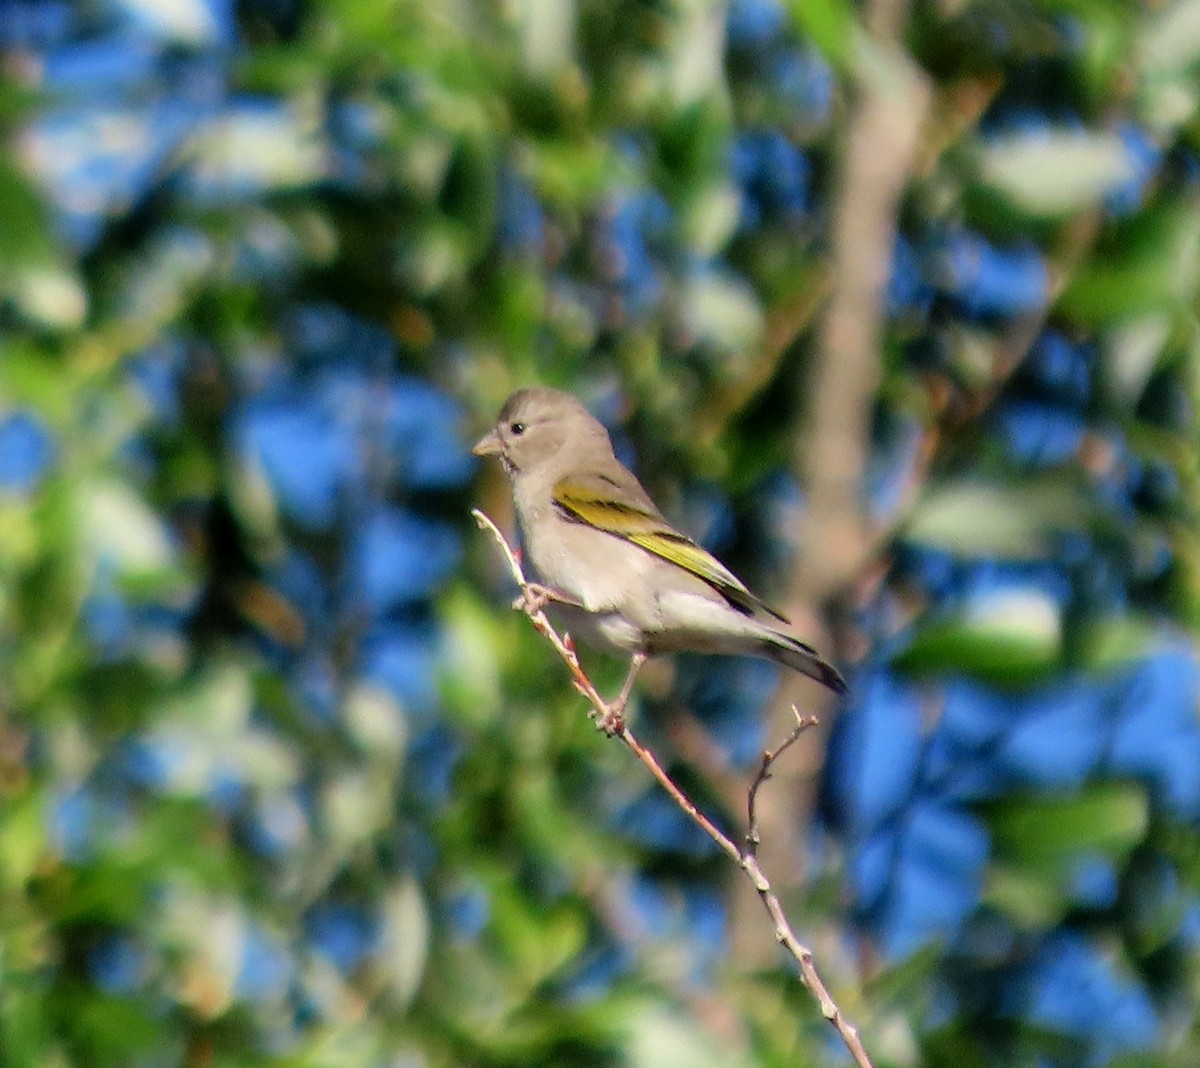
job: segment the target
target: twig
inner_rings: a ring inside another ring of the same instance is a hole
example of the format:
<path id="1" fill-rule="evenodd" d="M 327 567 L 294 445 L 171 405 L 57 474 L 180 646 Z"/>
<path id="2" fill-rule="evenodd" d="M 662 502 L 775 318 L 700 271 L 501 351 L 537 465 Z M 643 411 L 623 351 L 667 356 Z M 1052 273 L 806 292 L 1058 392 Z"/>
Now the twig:
<path id="1" fill-rule="evenodd" d="M 834 1026 L 858 1068 L 874 1068 L 855 1026 L 844 1016 L 815 967 L 812 951 L 797 937 L 770 882 L 757 860 L 758 833 L 755 808 L 758 792 L 770 776 L 772 764 L 817 720 L 813 717 L 802 717 L 795 710 L 796 726 L 777 748 L 764 752 L 761 765 L 749 789 L 747 801 L 748 827 L 745 846 L 741 847 L 702 813 L 665 771 L 650 750 L 641 744 L 623 722 L 612 735 L 622 740 L 682 810 L 720 847 L 749 879 L 774 924 L 776 940 L 796 961 L 803 983 L 816 1000 L 824 1018 Z M 604 724 L 611 709 L 588 679 L 568 638 L 560 636 L 544 612 L 545 599 L 533 595 L 517 555 L 493 521 L 479 509 L 471 511 L 479 526 L 493 535 L 522 594 L 514 606 L 527 613 L 536 630 L 549 641 L 569 669 L 576 688 L 592 705 L 589 715 Z"/>
<path id="2" fill-rule="evenodd" d="M 759 769 L 749 788 L 747 798 L 747 817 L 746 854 L 756 857 L 758 846 L 761 842 L 756 808 L 757 796 L 761 787 L 771 776 L 771 767 L 778 758 L 799 739 L 806 729 L 817 726 L 819 721 L 816 716 L 802 717 L 793 704 L 791 710 L 796 719 L 796 725 L 785 739 L 773 750 L 767 750 L 763 752 Z"/>

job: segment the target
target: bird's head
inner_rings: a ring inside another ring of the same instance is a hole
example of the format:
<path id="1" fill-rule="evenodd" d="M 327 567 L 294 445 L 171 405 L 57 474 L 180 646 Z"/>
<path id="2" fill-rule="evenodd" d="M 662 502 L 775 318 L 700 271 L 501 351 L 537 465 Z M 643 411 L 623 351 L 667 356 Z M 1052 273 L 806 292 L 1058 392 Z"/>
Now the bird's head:
<path id="1" fill-rule="evenodd" d="M 478 456 L 497 455 L 509 476 L 558 461 L 569 450 L 574 453 L 576 445 L 594 448 L 598 445 L 607 453 L 611 453 L 611 443 L 606 430 L 577 399 L 569 394 L 545 387 L 534 387 L 521 390 L 511 395 L 504 404 L 493 428 L 473 446 L 472 452 Z"/>

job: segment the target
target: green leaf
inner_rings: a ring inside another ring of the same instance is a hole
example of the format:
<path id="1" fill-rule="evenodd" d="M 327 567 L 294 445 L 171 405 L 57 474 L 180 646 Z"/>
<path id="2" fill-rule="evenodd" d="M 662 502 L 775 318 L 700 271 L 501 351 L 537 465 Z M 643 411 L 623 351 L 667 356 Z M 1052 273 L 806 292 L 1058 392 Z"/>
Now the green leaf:
<path id="1" fill-rule="evenodd" d="M 963 673 L 1000 685 L 1028 684 L 1051 673 L 1060 664 L 1062 643 L 1060 610 L 1048 597 L 1030 590 L 996 596 L 968 613 L 921 628 L 907 649 L 896 660 L 897 666 L 915 674 Z"/>
<path id="2" fill-rule="evenodd" d="M 938 483 L 930 487 L 919 499 L 904 530 L 905 541 L 934 545 L 955 554 L 1022 558 L 1042 557 L 1051 547 L 1049 536 L 1056 531 L 1081 527 L 1092 515 L 1095 507 L 1085 492 L 1076 484 L 1056 476 L 1009 485 L 967 477 Z"/>
<path id="3" fill-rule="evenodd" d="M 1183 201 L 1142 213 L 1077 270 L 1058 302 L 1061 313 L 1085 325 L 1106 326 L 1128 317 L 1166 311 L 1172 312 L 1195 301 L 1200 270 L 1195 251 L 1200 239 L 1200 204 Z"/>
<path id="4" fill-rule="evenodd" d="M 1100 204 L 1109 192 L 1133 175 L 1133 163 L 1120 138 L 1115 134 L 1065 130 L 1051 133 L 1042 131 L 1016 135 L 987 143 L 976 150 L 979 179 L 1008 199 L 1013 206 L 1035 217 L 1055 217 Z"/>
<path id="5" fill-rule="evenodd" d="M 1060 870 L 1049 872 L 1040 869 L 1026 870 L 1008 863 L 998 862 L 989 869 L 982 897 L 985 905 L 1002 913 L 1023 929 L 1030 931 L 1051 927 L 1062 919 L 1069 907 L 1069 902 L 1065 894 L 1067 874 L 1065 863 Z"/>
<path id="6" fill-rule="evenodd" d="M 1132 317 L 1116 325 L 1104 334 L 1103 350 L 1106 385 L 1113 400 L 1131 411 L 1141 398 L 1151 375 L 1157 367 L 1172 330 L 1172 316 L 1159 312 Z"/>
<path id="7" fill-rule="evenodd" d="M 513 978 L 527 989 L 531 989 L 546 980 L 583 951 L 588 935 L 584 916 L 578 909 L 567 903 L 546 907 L 514 883 L 492 886 L 492 929 L 503 947 L 512 969 Z"/>
<path id="8" fill-rule="evenodd" d="M 859 31 L 853 5 L 846 0 L 788 0 L 787 7 L 793 20 L 821 51 L 831 63 L 843 70 L 851 70 L 855 57 L 855 44 Z"/>
<path id="9" fill-rule="evenodd" d="M 0 280 L 8 281 L 10 271 L 17 266 L 26 267 L 31 262 L 43 262 L 53 255 L 54 248 L 46 222 L 46 210 L 27 176 L 7 156 L 0 163 L 0 221 L 5 237 L 0 254 Z M 13 93 L 14 79 L 6 89 L 5 97 Z"/>
<path id="10" fill-rule="evenodd" d="M 575 60 L 575 34 L 577 18 L 575 0 L 515 0 L 512 6 L 513 17 L 519 37 L 523 63 L 526 70 L 536 76 L 550 78 L 571 67 Z"/>
<path id="11" fill-rule="evenodd" d="M 1118 865 L 1144 840 L 1149 824 L 1149 803 L 1144 789 L 1130 784 L 1104 783 L 1090 786 L 1077 795 L 1017 796 L 986 803 L 980 807 L 991 832 L 995 860 L 988 874 L 983 899 L 1027 929 L 1044 928 L 1058 922 L 1071 906 L 1070 891 L 1076 865 L 1083 854 L 1101 853 Z"/>
<path id="12" fill-rule="evenodd" d="M 1122 858 L 1144 839 L 1149 823 L 1149 802 L 1145 790 L 1139 785 L 1119 783 L 1100 783 L 1088 787 L 1078 794 L 1012 797 L 985 804 L 982 808 L 992 834 L 993 846 L 997 857 L 1033 867 L 1058 866 L 1073 853 L 1085 850 L 1098 851 L 1115 860 Z"/>
<path id="13" fill-rule="evenodd" d="M 45 847 L 45 816 L 42 800 L 32 790 L 19 797 L 7 799 L 0 820 L 0 887 L 6 892 L 21 891 L 28 880 L 33 877 Z"/>
<path id="14" fill-rule="evenodd" d="M 697 342 L 723 352 L 738 352 L 754 348 L 760 342 L 765 326 L 762 307 L 753 291 L 734 274 L 723 275 L 714 273 L 695 277 L 683 288 L 684 328 Z"/>
<path id="15" fill-rule="evenodd" d="M 1162 621 L 1150 616 L 1132 613 L 1102 618 L 1086 624 L 1080 638 L 1078 650 L 1080 658 L 1092 671 L 1116 670 L 1127 666 L 1147 653 L 1161 637 Z"/>
<path id="16" fill-rule="evenodd" d="M 1149 74 L 1172 73 L 1194 67 L 1200 60 L 1200 0 L 1180 0 L 1172 4 L 1164 5 L 1159 11 L 1151 13 L 1144 21 L 1136 39 L 1136 61 L 1140 70 Z"/>
<path id="17" fill-rule="evenodd" d="M 751 1061 L 728 1048 L 714 1043 L 695 1027 L 694 1021 L 682 1013 L 653 1002 L 647 1002 L 637 1011 L 630 1012 L 627 1019 L 629 1033 L 628 1064 L 631 1068 L 749 1068 Z"/>
<path id="18" fill-rule="evenodd" d="M 404 1007 L 411 1003 L 418 990 L 427 965 L 431 933 L 428 910 L 420 890 L 413 878 L 405 878 L 393 885 L 384 898 L 380 958 L 390 994 L 397 1006 Z"/>
<path id="19" fill-rule="evenodd" d="M 450 707 L 461 722 L 480 728 L 496 716 L 501 704 L 502 650 L 497 648 L 498 615 L 508 614 L 495 605 L 486 603 L 474 592 L 457 584 L 442 597 L 441 606 L 451 640 L 443 643 L 441 668 L 442 690 Z M 488 534 L 478 532 L 467 536 L 477 538 L 484 553 L 496 551 Z"/>
<path id="20" fill-rule="evenodd" d="M 169 570 L 175 561 L 176 553 L 172 540 L 160 516 L 143 501 L 130 486 L 114 480 L 98 480 L 80 485 L 78 493 L 78 514 L 81 551 L 86 561 L 94 567 L 102 563 L 115 566 L 119 573 L 156 575 Z"/>

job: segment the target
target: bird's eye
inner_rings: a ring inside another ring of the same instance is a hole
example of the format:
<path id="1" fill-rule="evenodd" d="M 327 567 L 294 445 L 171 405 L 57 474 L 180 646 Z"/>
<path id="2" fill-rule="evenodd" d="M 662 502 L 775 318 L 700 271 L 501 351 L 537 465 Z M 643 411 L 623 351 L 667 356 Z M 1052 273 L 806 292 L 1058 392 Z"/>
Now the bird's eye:
<path id="1" fill-rule="evenodd" d="M 515 436 L 521 436 L 527 429 L 527 424 L 517 421 L 510 424 L 510 432 Z"/>

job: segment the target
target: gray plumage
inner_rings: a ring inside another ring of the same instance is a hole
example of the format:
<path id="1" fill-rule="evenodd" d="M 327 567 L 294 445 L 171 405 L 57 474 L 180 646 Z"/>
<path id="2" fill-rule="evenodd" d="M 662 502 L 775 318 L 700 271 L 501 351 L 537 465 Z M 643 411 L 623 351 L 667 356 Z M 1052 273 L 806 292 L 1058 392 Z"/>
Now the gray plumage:
<path id="1" fill-rule="evenodd" d="M 615 654 L 636 657 L 622 700 L 643 657 L 684 651 L 760 656 L 812 677 L 839 694 L 847 690 L 842 676 L 810 647 L 777 627 L 786 620 L 751 593 L 734 574 L 667 522 L 634 475 L 615 457 L 607 430 L 571 395 L 542 386 L 515 392 L 505 403 L 493 429 L 474 446 L 476 455 L 497 455 L 509 477 L 526 555 L 541 581 L 569 603 L 553 603 L 554 613 L 573 635 Z"/>

